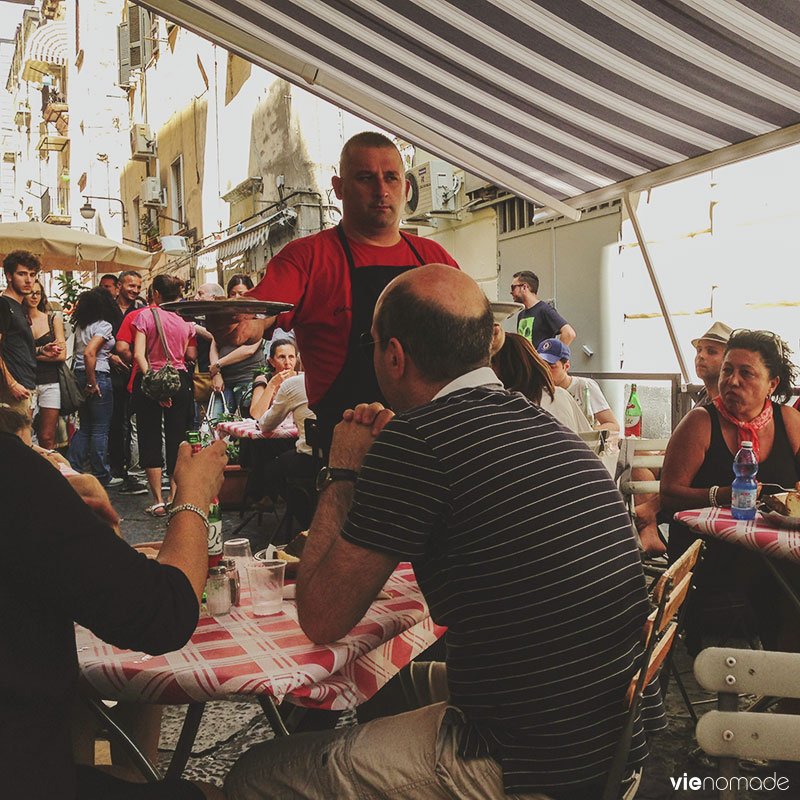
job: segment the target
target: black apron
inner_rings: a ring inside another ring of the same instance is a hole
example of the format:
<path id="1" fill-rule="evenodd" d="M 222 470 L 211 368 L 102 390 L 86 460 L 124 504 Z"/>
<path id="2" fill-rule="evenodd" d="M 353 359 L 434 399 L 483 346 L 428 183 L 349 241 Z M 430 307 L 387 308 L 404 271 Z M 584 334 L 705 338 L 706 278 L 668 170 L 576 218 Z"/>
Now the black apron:
<path id="1" fill-rule="evenodd" d="M 347 261 L 352 295 L 351 326 L 345 361 L 339 373 L 325 395 L 314 407 L 317 418 L 317 438 L 313 446 L 319 445 L 324 451 L 327 459 L 334 428 L 342 418 L 342 413 L 358 403 L 384 402 L 374 370 L 371 352 L 359 345 L 362 333 L 370 331 L 374 309 L 381 292 L 397 275 L 426 263 L 408 238 L 400 233 L 401 238 L 406 242 L 419 263 L 405 266 L 367 265 L 356 268 L 350 246 L 340 224 L 337 228 L 337 234 Z"/>

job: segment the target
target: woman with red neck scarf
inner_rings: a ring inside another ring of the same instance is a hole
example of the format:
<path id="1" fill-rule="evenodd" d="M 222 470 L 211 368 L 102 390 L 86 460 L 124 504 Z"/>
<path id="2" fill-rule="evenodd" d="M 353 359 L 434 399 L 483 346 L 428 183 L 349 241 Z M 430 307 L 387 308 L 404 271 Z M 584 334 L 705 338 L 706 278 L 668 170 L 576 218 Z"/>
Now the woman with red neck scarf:
<path id="1" fill-rule="evenodd" d="M 713 505 L 730 506 L 734 458 L 743 441 L 750 440 L 759 463 L 757 481 L 791 487 L 800 479 L 800 412 L 782 404 L 789 400 L 797 370 L 790 360 L 791 352 L 784 341 L 770 331 L 735 330 L 727 343 L 719 380 L 720 392 L 711 406 L 693 409 L 674 431 L 667 448 L 661 478 L 661 509 L 675 511 Z M 752 554 L 735 545 L 714 541 L 708 543 L 706 562 L 693 603 L 694 615 L 702 619 L 704 609 L 709 620 L 716 617 L 729 629 L 737 624 L 735 609 L 740 609 L 744 618 L 754 619 L 765 648 L 800 650 L 800 642 L 787 642 L 778 606 L 782 602 L 774 580 Z M 697 536 L 675 522 L 670 527 L 668 552 L 673 562 Z M 793 571 L 790 565 L 781 564 L 781 570 Z M 794 584 L 800 576 L 787 575 Z"/>

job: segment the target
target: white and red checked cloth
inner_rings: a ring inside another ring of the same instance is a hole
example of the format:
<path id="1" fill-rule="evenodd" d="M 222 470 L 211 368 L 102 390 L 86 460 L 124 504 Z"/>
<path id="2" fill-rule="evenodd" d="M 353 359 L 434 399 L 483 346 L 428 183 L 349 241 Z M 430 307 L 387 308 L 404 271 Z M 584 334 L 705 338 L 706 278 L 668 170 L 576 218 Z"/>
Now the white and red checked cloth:
<path id="1" fill-rule="evenodd" d="M 410 564 L 400 564 L 384 587 L 391 599 L 374 601 L 363 620 L 343 639 L 327 645 L 314 645 L 298 626 L 295 602 L 284 601 L 281 614 L 267 617 L 253 617 L 247 594 L 243 592 L 244 605 L 234 608 L 230 616 L 202 617 L 189 643 L 181 650 L 156 657 L 118 649 L 101 641 L 88 630 L 76 625 L 76 639 L 81 673 L 105 699 L 174 704 L 217 699 L 239 694 L 252 695 L 265 694 L 306 706 L 335 710 L 351 709 L 369 698 L 414 657 L 435 642 L 446 629 L 433 623 Z"/>
<path id="2" fill-rule="evenodd" d="M 218 423 L 215 428 L 216 438 L 221 438 L 226 435 L 238 438 L 260 439 L 265 438 L 298 438 L 298 431 L 291 415 L 287 415 L 283 422 L 273 430 L 266 433 L 262 433 L 257 420 L 251 418 L 227 422 Z"/>
<path id="3" fill-rule="evenodd" d="M 759 551 L 774 557 L 800 562 L 800 531 L 778 528 L 763 518 L 756 511 L 756 519 L 749 521 L 734 520 L 731 516 L 729 508 L 705 508 L 678 512 L 673 516 L 676 520 L 688 526 L 692 531 L 708 535 L 720 540 L 737 544 L 750 549 Z"/>

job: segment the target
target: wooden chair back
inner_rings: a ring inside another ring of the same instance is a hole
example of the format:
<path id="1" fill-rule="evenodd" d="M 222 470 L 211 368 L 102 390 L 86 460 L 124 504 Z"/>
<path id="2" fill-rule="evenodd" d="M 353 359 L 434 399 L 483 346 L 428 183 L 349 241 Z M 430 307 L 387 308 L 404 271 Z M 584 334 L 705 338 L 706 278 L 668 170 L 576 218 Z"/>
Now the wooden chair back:
<path id="1" fill-rule="evenodd" d="M 602 800 L 618 800 L 636 719 L 640 708 L 644 689 L 656 676 L 667 658 L 680 626 L 680 612 L 688 596 L 694 571 L 704 547 L 702 540 L 696 540 L 677 561 L 662 574 L 653 588 L 651 595 L 655 607 L 645 621 L 642 632 L 643 652 L 640 659 L 640 667 L 630 681 L 625 698 L 627 713 L 626 723 L 611 765 Z"/>

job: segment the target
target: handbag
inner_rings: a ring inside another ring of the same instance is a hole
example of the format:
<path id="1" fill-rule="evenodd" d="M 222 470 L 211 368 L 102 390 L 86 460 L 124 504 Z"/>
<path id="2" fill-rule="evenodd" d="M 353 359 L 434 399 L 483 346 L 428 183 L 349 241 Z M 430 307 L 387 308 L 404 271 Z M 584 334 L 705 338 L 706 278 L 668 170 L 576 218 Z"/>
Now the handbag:
<path id="1" fill-rule="evenodd" d="M 212 378 L 210 372 L 201 372 L 195 371 L 192 376 L 193 384 L 193 393 L 195 402 L 201 405 L 205 405 L 209 399 L 212 393 L 212 386 L 211 382 Z"/>
<path id="2" fill-rule="evenodd" d="M 58 362 L 58 379 L 60 394 L 60 414 L 66 416 L 76 413 L 86 400 L 86 396 L 82 387 L 78 381 L 73 371 L 65 361 Z"/>
<path id="3" fill-rule="evenodd" d="M 168 400 L 178 394 L 181 388 L 181 380 L 179 372 L 173 364 L 159 316 L 155 308 L 151 308 L 162 345 L 168 361 L 165 365 L 156 372 L 151 369 L 143 376 L 141 383 L 141 391 L 148 398 L 157 402 Z"/>

